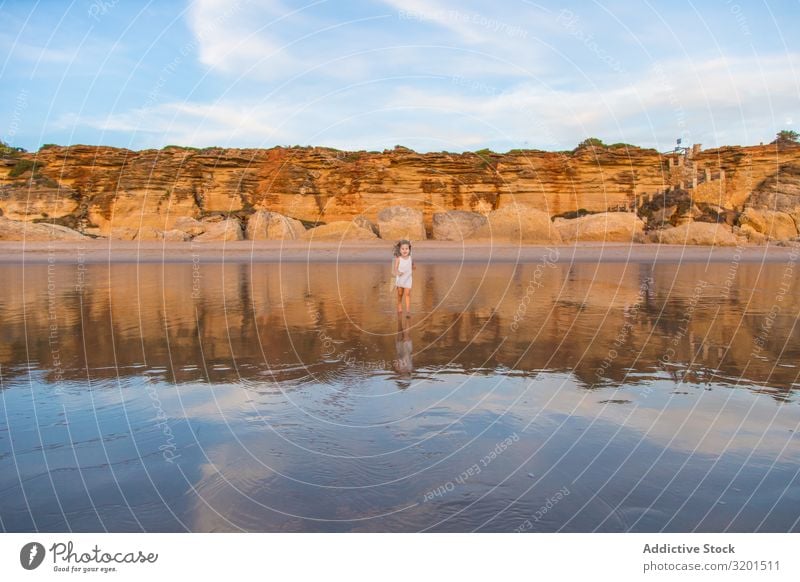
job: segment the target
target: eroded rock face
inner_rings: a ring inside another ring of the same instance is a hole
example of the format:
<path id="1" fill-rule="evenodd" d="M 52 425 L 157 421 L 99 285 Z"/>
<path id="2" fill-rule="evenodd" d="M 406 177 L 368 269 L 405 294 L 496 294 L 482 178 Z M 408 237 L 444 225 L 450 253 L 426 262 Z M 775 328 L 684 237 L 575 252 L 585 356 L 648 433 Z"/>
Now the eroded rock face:
<path id="1" fill-rule="evenodd" d="M 691 222 L 679 226 L 652 232 L 649 236 L 650 241 L 665 244 L 697 245 L 735 246 L 738 241 L 728 225 L 699 222 Z"/>
<path id="2" fill-rule="evenodd" d="M 535 244 L 558 243 L 562 241 L 559 232 L 547 213 L 527 205 L 516 203 L 504 204 L 500 209 L 492 211 L 487 215 L 487 223 L 475 231 L 471 236 L 470 240 L 503 243 L 524 243 Z"/>
<path id="3" fill-rule="evenodd" d="M 456 210 L 452 211 L 433 213 L 433 227 L 432 236 L 433 240 L 461 241 L 469 238 L 477 230 L 488 223 L 487 218 L 481 213 Z"/>
<path id="4" fill-rule="evenodd" d="M 8 241 L 19 240 L 42 241 L 54 240 L 58 241 L 81 240 L 86 240 L 90 238 L 78 232 L 63 226 L 45 223 L 35 223 L 23 221 L 16 221 L 4 217 L 0 217 L 0 240 Z"/>
<path id="5" fill-rule="evenodd" d="M 298 220 L 283 215 L 276 212 L 262 211 L 258 211 L 248 217 L 246 229 L 246 238 L 249 240 L 294 240 L 302 237 L 306 230 L 302 223 Z"/>
<path id="6" fill-rule="evenodd" d="M 365 228 L 373 232 L 377 236 L 379 236 L 379 230 L 376 224 L 365 216 L 361 215 L 357 215 L 353 220 L 354 223 L 360 227 Z"/>
<path id="7" fill-rule="evenodd" d="M 783 212 L 791 214 L 800 208 L 800 163 L 789 163 L 779 167 L 778 171 L 768 177 L 757 185 L 747 201 L 747 206 Z"/>
<path id="8" fill-rule="evenodd" d="M 148 241 L 158 241 L 163 240 L 163 230 L 150 226 L 142 226 L 138 231 L 135 236 L 135 240 Z"/>
<path id="9" fill-rule="evenodd" d="M 378 225 L 378 213 L 389 206 L 401 206 L 421 213 L 424 231 L 433 232 L 433 213 L 454 210 L 489 214 L 514 201 L 544 212 L 551 217 L 584 209 L 591 213 L 627 210 L 662 199 L 666 190 L 686 192 L 691 205 L 659 218 L 671 220 L 727 220 L 746 207 L 779 211 L 800 219 L 800 147 L 750 146 L 704 150 L 687 158 L 634 147 L 584 148 L 572 152 L 514 151 L 505 154 L 432 152 L 421 154 L 405 148 L 376 152 L 344 152 L 325 148 L 217 149 L 170 148 L 138 151 L 96 146 L 51 147 L 0 162 L 0 212 L 13 219 L 60 218 L 59 222 L 80 231 L 106 235 L 114 228 L 152 227 L 163 231 L 187 229 L 178 224 L 184 218 L 198 218 L 216 213 L 231 213 L 243 217 L 258 210 L 274 212 L 303 221 L 327 223 L 352 220 L 359 216 Z M 412 238 L 422 239 L 422 232 L 411 233 Z M 21 170 L 35 162 L 36 169 Z M 651 213 L 662 209 L 651 204 Z"/>
<path id="10" fill-rule="evenodd" d="M 186 241 L 191 239 L 191 235 L 181 230 L 173 229 L 165 231 L 151 226 L 143 226 L 140 228 L 120 227 L 112 228 L 110 232 L 106 233 L 105 237 L 110 240 L 127 241 L 157 241 L 180 242 Z"/>
<path id="11" fill-rule="evenodd" d="M 770 239 L 775 240 L 787 240 L 792 239 L 798 236 L 798 231 L 794 219 L 788 213 L 760 208 L 760 209 L 750 207 L 746 209 L 739 217 L 739 223 L 742 228 L 748 227 Z"/>
<path id="12" fill-rule="evenodd" d="M 314 241 L 332 241 L 355 240 L 378 240 L 377 235 L 370 229 L 361 227 L 353 221 L 336 221 L 328 224 L 315 227 L 304 232 L 301 238 L 305 240 Z"/>
<path id="13" fill-rule="evenodd" d="M 234 219 L 225 219 L 217 221 L 205 223 L 205 229 L 203 233 L 193 238 L 193 241 L 205 242 L 210 241 L 232 241 L 243 240 L 244 238 L 241 226 L 238 220 Z"/>
<path id="14" fill-rule="evenodd" d="M 135 240 L 138 233 L 138 229 L 129 227 L 114 227 L 104 235 L 111 240 L 128 241 Z"/>
<path id="15" fill-rule="evenodd" d="M 423 212 L 402 206 L 390 206 L 378 212 L 378 227 L 381 238 L 387 240 L 394 240 L 407 239 L 412 241 L 423 240 L 427 239 L 423 219 Z"/>
<path id="16" fill-rule="evenodd" d="M 170 230 L 162 231 L 161 236 L 161 240 L 169 242 L 181 242 L 189 240 L 192 238 L 189 234 L 181 230 L 175 229 Z"/>
<path id="17" fill-rule="evenodd" d="M 205 224 L 198 220 L 192 217 L 180 217 L 174 221 L 174 228 L 183 232 L 192 237 L 202 234 L 206 228 Z"/>
<path id="18" fill-rule="evenodd" d="M 557 228 L 564 242 L 635 242 L 644 230 L 644 223 L 635 213 L 619 212 L 601 213 L 559 222 Z"/>

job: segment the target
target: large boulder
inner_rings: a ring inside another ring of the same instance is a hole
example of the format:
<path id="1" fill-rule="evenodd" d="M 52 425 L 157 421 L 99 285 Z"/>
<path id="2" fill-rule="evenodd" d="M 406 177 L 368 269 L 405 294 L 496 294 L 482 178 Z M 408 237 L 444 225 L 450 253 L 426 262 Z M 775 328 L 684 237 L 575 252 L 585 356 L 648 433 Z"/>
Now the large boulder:
<path id="1" fill-rule="evenodd" d="M 484 215 L 474 212 L 454 210 L 453 211 L 439 212 L 433 214 L 433 221 L 432 237 L 435 240 L 460 241 L 469 238 L 477 229 L 489 223 L 487 219 Z"/>
<path id="2" fill-rule="evenodd" d="M 165 231 L 154 227 L 145 225 L 137 229 L 132 227 L 116 227 L 111 229 L 107 235 L 109 239 L 114 240 L 129 241 L 133 240 L 142 241 L 158 241 L 181 242 L 191 239 L 190 235 L 182 230 L 174 229 Z"/>
<path id="3" fill-rule="evenodd" d="M 792 239 L 798 236 L 798 231 L 794 219 L 787 212 L 776 211 L 760 208 L 756 208 L 748 207 L 739 217 L 739 225 L 743 227 L 750 227 L 754 231 L 774 240 L 787 240 Z"/>
<path id="4" fill-rule="evenodd" d="M 480 227 L 470 236 L 470 240 L 481 240 L 499 242 L 544 244 L 549 243 L 558 243 L 562 241 L 560 234 L 547 213 L 524 204 L 510 203 L 488 213 L 486 224 Z"/>
<path id="5" fill-rule="evenodd" d="M 313 241 L 330 241 L 353 240 L 374 240 L 378 239 L 377 235 L 371 230 L 357 225 L 354 221 L 336 221 L 307 230 L 300 238 Z"/>
<path id="6" fill-rule="evenodd" d="M 51 224 L 43 222 L 36 223 L 12 220 L 4 217 L 0 217 L 0 240 L 12 241 L 17 240 L 43 241 L 50 240 L 57 240 L 61 241 L 70 240 L 85 240 L 89 238 L 74 230 L 60 225 Z"/>
<path id="7" fill-rule="evenodd" d="M 247 219 L 246 234 L 247 240 L 294 240 L 300 238 L 304 234 L 306 230 L 301 221 L 288 217 L 276 212 L 266 211 L 261 210 L 256 212 Z"/>
<path id="8" fill-rule="evenodd" d="M 163 230 L 161 230 L 151 226 L 141 226 L 135 236 L 135 240 L 148 241 L 158 241 L 163 240 Z"/>
<path id="9" fill-rule="evenodd" d="M 377 215 L 380 238 L 387 240 L 391 240 L 408 239 L 413 241 L 426 239 L 426 233 L 423 220 L 423 215 L 421 211 L 402 206 L 390 206 L 380 211 Z"/>
<path id="10" fill-rule="evenodd" d="M 191 236 L 196 236 L 202 234 L 206 229 L 206 225 L 202 222 L 192 217 L 185 216 L 176 219 L 173 225 L 173 229 L 179 230 Z"/>
<path id="11" fill-rule="evenodd" d="M 675 204 L 672 206 L 666 206 L 657 210 L 653 211 L 651 216 L 647 219 L 647 225 L 650 229 L 668 226 L 672 226 L 671 221 L 678 208 Z"/>
<path id="12" fill-rule="evenodd" d="M 738 226 L 733 227 L 733 234 L 744 238 L 746 242 L 760 245 L 767 244 L 768 240 L 767 236 L 755 230 L 752 226 L 746 224 L 740 227 Z"/>
<path id="13" fill-rule="evenodd" d="M 229 218 L 230 219 L 216 220 L 207 222 L 203 221 L 205 228 L 204 232 L 192 240 L 202 242 L 213 241 L 230 241 L 243 240 L 244 237 L 240 223 L 237 219 Z"/>
<path id="14" fill-rule="evenodd" d="M 585 242 L 589 241 L 616 242 L 633 242 L 639 239 L 644 229 L 644 222 L 634 212 L 607 212 L 583 216 L 570 220 L 561 221 L 557 224 L 557 228 L 564 242 Z"/>
<path id="15" fill-rule="evenodd" d="M 758 184 L 748 198 L 746 206 L 762 209 L 768 209 L 791 214 L 800 208 L 800 164 L 790 163 L 780 166 L 776 172 Z"/>
<path id="16" fill-rule="evenodd" d="M 665 244 L 733 246 L 737 245 L 737 239 L 728 225 L 702 222 L 691 222 L 679 226 L 653 232 L 649 234 L 650 241 Z"/>
<path id="17" fill-rule="evenodd" d="M 356 225 L 370 230 L 377 236 L 381 235 L 380 234 L 378 227 L 376 224 L 364 216 L 362 215 L 358 215 L 352 220 Z"/>
<path id="18" fill-rule="evenodd" d="M 134 240 L 138 232 L 138 229 L 129 227 L 112 227 L 108 232 L 107 237 L 112 240 L 129 241 Z"/>
<path id="19" fill-rule="evenodd" d="M 161 232 L 161 237 L 164 241 L 171 242 L 183 242 L 191 239 L 191 235 L 181 230 L 177 229 L 169 229 Z"/>

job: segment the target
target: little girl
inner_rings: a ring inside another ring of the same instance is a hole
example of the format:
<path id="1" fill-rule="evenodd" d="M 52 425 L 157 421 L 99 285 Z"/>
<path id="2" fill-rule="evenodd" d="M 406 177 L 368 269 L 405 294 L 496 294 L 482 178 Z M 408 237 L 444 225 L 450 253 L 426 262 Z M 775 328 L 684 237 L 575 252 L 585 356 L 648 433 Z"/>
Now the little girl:
<path id="1" fill-rule="evenodd" d="M 402 300 L 405 296 L 407 317 L 410 317 L 410 298 L 412 283 L 412 271 L 417 267 L 412 263 L 411 252 L 411 241 L 404 239 L 399 241 L 395 244 L 393 253 L 395 258 L 394 260 L 392 273 L 396 278 L 395 283 L 397 290 L 397 312 L 402 313 Z"/>

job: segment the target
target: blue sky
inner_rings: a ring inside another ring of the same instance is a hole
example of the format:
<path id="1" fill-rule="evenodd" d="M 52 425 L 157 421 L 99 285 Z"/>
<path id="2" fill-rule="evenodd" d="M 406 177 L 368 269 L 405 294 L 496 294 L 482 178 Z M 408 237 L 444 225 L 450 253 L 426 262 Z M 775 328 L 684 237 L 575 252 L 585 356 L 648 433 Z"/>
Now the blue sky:
<path id="1" fill-rule="evenodd" d="M 196 146 L 267 147 L 278 145 L 319 145 L 351 150 L 381 150 L 399 144 L 421 151 L 529 148 L 564 151 L 588 136 L 669 150 L 677 137 L 707 147 L 768 142 L 779 129 L 796 129 L 800 120 L 800 2 L 752 2 L 720 0 L 701 2 L 565 2 L 408 0 L 357 1 L 197 0 L 186 2 L 110 0 L 0 2 L 0 95 L 5 105 L 0 112 L 0 139 L 33 151 L 43 143 L 109 145 L 139 149 L 175 144 Z"/>

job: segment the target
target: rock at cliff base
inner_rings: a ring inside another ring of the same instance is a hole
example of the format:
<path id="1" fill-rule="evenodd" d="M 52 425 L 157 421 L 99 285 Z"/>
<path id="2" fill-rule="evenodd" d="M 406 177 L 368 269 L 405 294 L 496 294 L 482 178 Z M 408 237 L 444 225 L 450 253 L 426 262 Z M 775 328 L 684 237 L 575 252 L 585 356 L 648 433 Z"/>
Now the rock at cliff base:
<path id="1" fill-rule="evenodd" d="M 490 212 L 487 216 L 487 223 L 479 228 L 470 236 L 470 240 L 481 240 L 494 242 L 543 244 L 550 243 L 560 243 L 562 239 L 556 227 L 547 213 L 524 204 L 511 203 L 503 205 L 500 209 Z"/>
<path id="2" fill-rule="evenodd" d="M 352 220 L 356 225 L 370 230 L 377 236 L 379 236 L 379 230 L 377 225 L 366 217 L 362 215 L 358 215 Z"/>
<path id="3" fill-rule="evenodd" d="M 191 235 L 181 230 L 177 229 L 169 229 L 171 230 L 166 230 L 161 233 L 162 240 L 169 242 L 183 242 L 191 239 Z"/>
<path id="4" fill-rule="evenodd" d="M 163 240 L 162 230 L 151 226 L 141 226 L 135 236 L 135 240 L 146 241 L 158 241 Z"/>
<path id="5" fill-rule="evenodd" d="M 773 240 L 787 240 L 792 239 L 798 236 L 798 231 L 793 218 L 788 213 L 760 208 L 756 208 L 748 207 L 739 217 L 739 224 L 743 227 L 747 226 Z"/>
<path id="6" fill-rule="evenodd" d="M 40 222 L 36 223 L 12 220 L 4 217 L 0 217 L 0 240 L 12 241 L 17 240 L 43 241 L 44 240 L 84 240 L 90 238 L 72 229 L 59 225 Z"/>
<path id="7" fill-rule="evenodd" d="M 196 236 L 202 234 L 206 229 L 206 225 L 200 221 L 192 217 L 184 216 L 186 217 L 181 217 L 176 220 L 173 225 L 173 229 L 176 229 L 182 231 L 191 236 Z"/>
<path id="8" fill-rule="evenodd" d="M 311 241 L 331 241 L 354 240 L 378 240 L 377 235 L 369 229 L 360 227 L 353 221 L 336 221 L 307 230 L 300 238 Z"/>
<path id="9" fill-rule="evenodd" d="M 306 230 L 301 221 L 288 217 L 276 212 L 266 211 L 260 210 L 251 215 L 248 219 L 245 233 L 248 240 L 294 240 L 300 238 Z"/>
<path id="10" fill-rule="evenodd" d="M 637 234 L 644 231 L 644 223 L 634 212 L 605 212 L 581 217 L 561 222 L 556 226 L 564 242 L 634 242 L 638 239 Z"/>
<path id="11" fill-rule="evenodd" d="M 758 232 L 749 224 L 745 224 L 740 227 L 738 226 L 733 227 L 734 235 L 739 235 L 744 238 L 746 242 L 760 245 L 768 243 L 768 237 L 762 233 Z"/>
<path id="12" fill-rule="evenodd" d="M 682 225 L 650 233 L 649 237 L 651 241 L 666 244 L 698 245 L 735 246 L 738 241 L 728 226 L 720 224 L 700 222 L 691 222 Z"/>
<path id="13" fill-rule="evenodd" d="M 426 239 L 426 233 L 423 220 L 423 215 L 421 211 L 402 206 L 391 206 L 381 210 L 378 214 L 378 227 L 381 239 L 392 240 L 408 239 L 413 241 Z"/>
<path id="14" fill-rule="evenodd" d="M 652 216 L 647 221 L 647 226 L 652 229 L 655 228 L 661 228 L 667 226 L 671 226 L 671 219 L 679 207 L 672 205 L 674 206 L 666 206 L 657 210 L 653 211 Z"/>
<path id="15" fill-rule="evenodd" d="M 238 220 L 231 218 L 215 222 L 205 223 L 205 231 L 192 240 L 201 242 L 212 241 L 230 241 L 243 240 L 243 234 L 241 226 Z"/>
<path id="16" fill-rule="evenodd" d="M 469 238 L 477 229 L 489 223 L 487 219 L 484 215 L 474 212 L 456 210 L 451 211 L 433 213 L 433 223 L 432 236 L 433 240 L 460 241 Z"/>
<path id="17" fill-rule="evenodd" d="M 135 239 L 139 229 L 128 227 L 115 227 L 110 229 L 107 236 L 111 240 L 130 241 Z"/>

